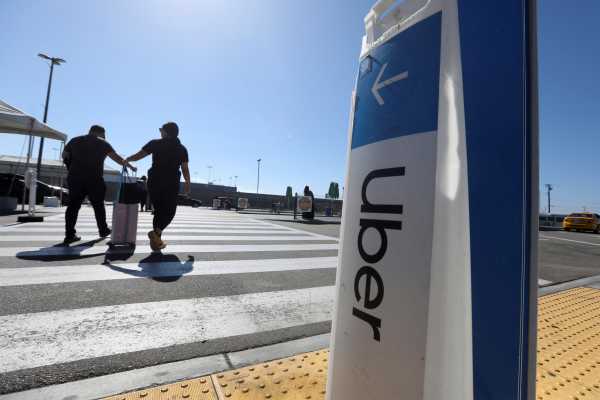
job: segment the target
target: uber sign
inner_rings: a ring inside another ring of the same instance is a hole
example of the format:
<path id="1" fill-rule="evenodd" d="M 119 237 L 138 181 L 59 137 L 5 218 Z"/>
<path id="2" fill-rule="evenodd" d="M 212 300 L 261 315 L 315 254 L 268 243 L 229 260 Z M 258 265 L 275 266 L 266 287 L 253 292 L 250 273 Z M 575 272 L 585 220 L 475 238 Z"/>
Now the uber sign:
<path id="1" fill-rule="evenodd" d="M 351 111 L 348 160 L 337 283 L 337 299 L 333 328 L 327 396 L 329 400 L 386 399 L 421 400 L 525 400 L 532 395 L 535 376 L 532 359 L 535 337 L 533 326 L 536 296 L 534 247 L 537 200 L 537 143 L 531 59 L 524 47 L 533 36 L 528 31 L 532 3 L 525 0 L 499 4 L 470 0 L 379 0 L 365 19 L 366 30 Z M 503 219 L 502 226 L 489 230 L 489 207 Z M 498 197 L 499 182 L 504 193 Z"/>
<path id="2" fill-rule="evenodd" d="M 428 306 L 434 202 L 441 31 L 442 16 L 439 12 L 404 31 L 375 49 L 362 60 L 357 84 L 349 169 L 347 178 L 341 256 L 340 286 L 336 330 L 343 329 L 347 342 L 335 340 L 335 373 L 344 368 L 347 359 L 360 359 L 363 368 L 368 369 L 378 364 L 397 369 L 397 359 L 412 367 L 395 377 L 407 399 L 418 398 L 424 376 Z M 355 398 L 387 398 L 364 394 Z M 335 398 L 349 398 L 344 395 Z"/>

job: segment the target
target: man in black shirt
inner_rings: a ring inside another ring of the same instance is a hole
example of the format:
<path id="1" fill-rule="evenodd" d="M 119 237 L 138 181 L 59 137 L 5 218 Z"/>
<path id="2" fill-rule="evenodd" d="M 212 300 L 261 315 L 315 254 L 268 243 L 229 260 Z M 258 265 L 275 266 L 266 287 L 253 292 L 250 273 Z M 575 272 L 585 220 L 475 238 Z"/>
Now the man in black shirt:
<path id="1" fill-rule="evenodd" d="M 79 210 L 87 195 L 93 207 L 100 237 L 107 237 L 111 232 L 107 225 L 104 203 L 106 188 L 103 178 L 104 166 L 104 161 L 107 156 L 122 166 L 128 166 L 135 170 L 129 163 L 119 156 L 105 139 L 105 128 L 94 124 L 90 129 L 88 134 L 71 139 L 65 147 L 62 156 L 64 162 L 68 169 L 67 182 L 69 190 L 69 202 L 65 216 L 66 229 L 64 243 L 69 244 L 82 239 L 76 235 L 75 227 Z"/>
<path id="2" fill-rule="evenodd" d="M 188 165 L 188 152 L 178 139 L 179 130 L 177 124 L 169 121 L 160 128 L 161 138 L 149 142 L 137 153 L 127 158 L 127 161 L 137 161 L 152 153 L 152 166 L 148 173 L 148 191 L 154 211 L 153 230 L 148 233 L 152 250 L 157 251 L 167 246 L 161 239 L 162 232 L 170 223 L 176 214 L 177 198 L 182 171 L 185 182 L 184 190 L 187 195 L 190 191 L 190 177 Z"/>

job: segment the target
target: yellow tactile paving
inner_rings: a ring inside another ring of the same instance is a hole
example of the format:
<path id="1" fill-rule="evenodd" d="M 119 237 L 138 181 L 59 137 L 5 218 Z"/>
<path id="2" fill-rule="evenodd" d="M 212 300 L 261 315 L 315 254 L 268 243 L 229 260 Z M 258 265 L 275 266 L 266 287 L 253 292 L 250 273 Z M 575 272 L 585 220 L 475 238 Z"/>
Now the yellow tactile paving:
<path id="1" fill-rule="evenodd" d="M 299 400 L 303 399 L 318 400 L 324 399 L 327 373 L 328 357 L 328 350 L 321 350 L 273 361 L 213 375 L 213 379 L 220 399 L 227 400 Z"/>
<path id="2" fill-rule="evenodd" d="M 537 374 L 537 400 L 560 400 L 564 399 L 575 400 L 600 399 L 600 290 L 588 288 L 576 288 L 539 298 L 538 306 Z"/>
<path id="3" fill-rule="evenodd" d="M 536 400 L 585 400 L 600 399 L 600 290 L 588 288 L 577 288 L 541 297 L 538 303 L 537 380 Z M 329 350 L 321 350 L 212 375 L 205 377 L 118 396 L 111 397 L 105 400 L 131 400 L 138 399 L 175 400 L 184 399 L 217 400 L 324 400 Z"/>
<path id="4" fill-rule="evenodd" d="M 171 384 L 138 391 L 120 395 L 112 396 L 103 400 L 194 400 L 218 400 L 212 381 L 210 377 L 201 377 L 193 379 L 182 381 Z"/>

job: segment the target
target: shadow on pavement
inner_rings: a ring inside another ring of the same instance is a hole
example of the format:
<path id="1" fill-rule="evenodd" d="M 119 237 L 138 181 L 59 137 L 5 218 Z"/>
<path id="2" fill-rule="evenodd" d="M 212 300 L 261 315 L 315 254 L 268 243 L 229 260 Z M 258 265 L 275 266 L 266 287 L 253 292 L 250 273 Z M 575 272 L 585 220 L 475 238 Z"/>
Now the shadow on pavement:
<path id="1" fill-rule="evenodd" d="M 16 215 L 27 214 L 28 211 L 24 211 L 16 210 L 12 211 L 2 210 L 4 211 L 0 211 L 0 217 L 3 216 L 9 216 Z"/>
<path id="2" fill-rule="evenodd" d="M 193 264 L 195 260 L 193 256 L 188 255 L 188 259 L 183 263 L 178 256 L 174 254 L 154 253 L 139 261 L 138 265 L 140 269 L 133 269 L 115 265 L 110 262 L 109 257 L 105 258 L 105 265 L 114 270 L 126 274 L 138 277 L 146 277 L 159 282 L 172 282 L 176 281 L 186 274 L 193 270 Z"/>
<path id="3" fill-rule="evenodd" d="M 50 261 L 58 261 L 80 259 L 95 257 L 105 254 L 105 250 L 92 253 L 80 254 L 84 251 L 91 248 L 96 244 L 104 240 L 104 237 L 71 246 L 60 243 L 33 251 L 24 251 L 16 254 L 17 258 L 25 260 Z"/>
<path id="4" fill-rule="evenodd" d="M 333 220 L 329 221 L 317 219 L 311 220 L 303 220 L 299 218 L 299 219 L 294 220 L 294 219 L 287 220 L 281 219 L 264 219 L 268 221 L 281 222 L 288 222 L 305 224 L 310 225 L 340 225 L 342 221 L 337 221 Z"/>

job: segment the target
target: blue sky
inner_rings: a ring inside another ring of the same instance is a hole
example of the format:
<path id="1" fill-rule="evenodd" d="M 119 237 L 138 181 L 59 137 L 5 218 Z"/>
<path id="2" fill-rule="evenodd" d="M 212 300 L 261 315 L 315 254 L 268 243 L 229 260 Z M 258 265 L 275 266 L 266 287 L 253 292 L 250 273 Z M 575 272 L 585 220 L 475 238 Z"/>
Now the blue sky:
<path id="1" fill-rule="evenodd" d="M 600 3 L 596 0 L 580 0 L 576 2 L 563 2 L 556 0 L 540 0 L 539 37 L 540 67 L 540 160 L 541 166 L 540 185 L 547 183 L 556 185 L 551 197 L 556 211 L 564 213 L 584 209 L 600 211 L 600 39 L 600 26 L 597 21 L 600 16 Z M 541 197 L 545 197 L 543 185 Z"/>
<path id="2" fill-rule="evenodd" d="M 256 158 L 262 158 L 261 192 L 284 193 L 287 184 L 299 191 L 308 183 L 318 196 L 325 194 L 330 181 L 344 182 L 349 103 L 364 26 L 363 18 L 374 0 L 330 0 L 324 1 L 230 0 L 30 1 L 0 0 L 0 23 L 6 35 L 0 54 L 2 76 L 0 98 L 36 116 L 42 117 L 48 70 L 45 64 L 35 56 L 39 51 L 68 60 L 55 71 L 48 123 L 72 136 L 84 133 L 93 122 L 106 126 L 109 141 L 121 155 L 130 155 L 158 134 L 158 126 L 171 119 L 180 124 L 182 142 L 188 147 L 194 181 L 207 181 L 209 164 L 213 166 L 212 177 L 227 185 L 235 174 L 241 190 L 256 191 Z M 600 40 L 600 30 L 596 20 L 600 13 L 600 3 L 595 0 L 579 0 L 576 8 L 555 0 L 540 0 L 541 184 L 554 183 L 553 200 L 557 211 L 566 212 L 584 207 L 600 211 L 600 185 L 596 182 L 600 153 Z M 3 136 L 1 153 L 20 154 L 23 143 L 21 136 Z M 56 157 L 57 142 L 47 143 L 45 157 Z M 139 164 L 144 170 L 149 160 Z"/>

